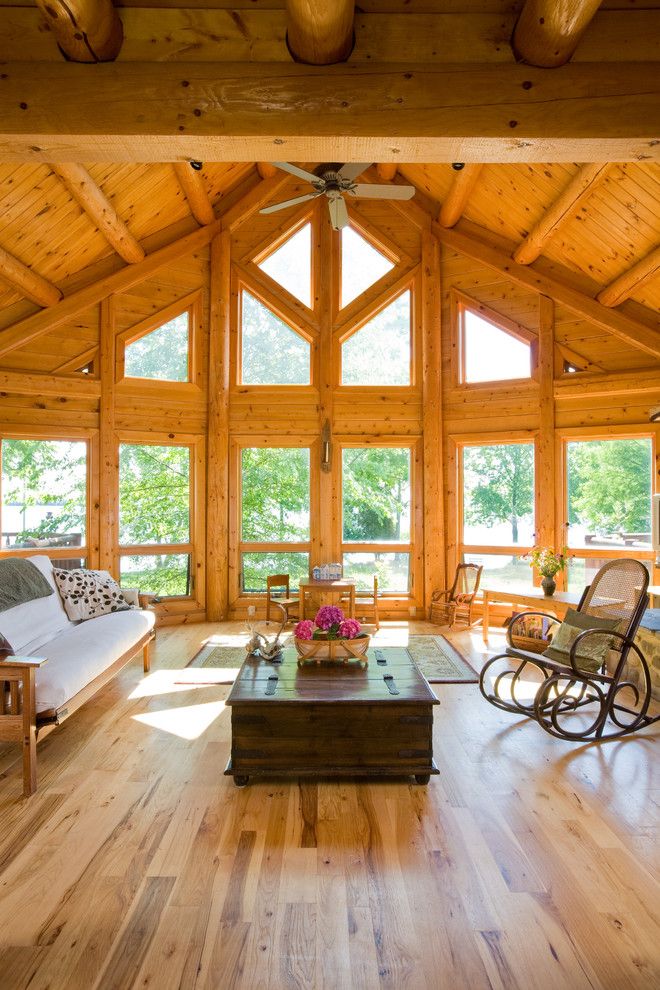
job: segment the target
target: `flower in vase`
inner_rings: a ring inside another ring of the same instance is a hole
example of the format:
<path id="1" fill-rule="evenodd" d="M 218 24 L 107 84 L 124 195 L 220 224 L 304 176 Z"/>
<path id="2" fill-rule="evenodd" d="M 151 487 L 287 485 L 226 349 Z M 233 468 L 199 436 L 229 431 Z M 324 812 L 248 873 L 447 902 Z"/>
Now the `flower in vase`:
<path id="1" fill-rule="evenodd" d="M 301 620 L 294 626 L 294 635 L 297 639 L 304 640 L 312 640 L 314 628 L 312 620 Z"/>
<path id="2" fill-rule="evenodd" d="M 345 619 L 342 611 L 338 606 L 327 605 L 321 607 L 318 611 L 314 621 L 318 628 L 326 631 L 331 629 L 334 625 L 338 626 Z"/>
<path id="3" fill-rule="evenodd" d="M 349 618 L 342 621 L 339 626 L 339 637 L 343 639 L 355 639 L 359 634 L 361 630 L 361 625 L 357 620 Z"/>

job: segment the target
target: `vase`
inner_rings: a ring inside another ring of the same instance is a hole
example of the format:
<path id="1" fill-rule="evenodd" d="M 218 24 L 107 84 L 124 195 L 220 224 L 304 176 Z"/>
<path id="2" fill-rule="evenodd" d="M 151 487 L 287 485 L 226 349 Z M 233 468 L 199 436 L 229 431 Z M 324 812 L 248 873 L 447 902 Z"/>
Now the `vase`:
<path id="1" fill-rule="evenodd" d="M 556 589 L 556 583 L 553 577 L 547 576 L 543 576 L 541 581 L 541 585 L 543 589 L 544 593 L 548 597 L 553 595 Z"/>

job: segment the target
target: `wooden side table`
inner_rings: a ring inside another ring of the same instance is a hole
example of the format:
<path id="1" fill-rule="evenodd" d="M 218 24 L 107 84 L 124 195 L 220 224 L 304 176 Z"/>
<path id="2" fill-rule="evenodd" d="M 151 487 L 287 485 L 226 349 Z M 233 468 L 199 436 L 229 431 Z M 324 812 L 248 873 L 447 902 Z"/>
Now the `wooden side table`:
<path id="1" fill-rule="evenodd" d="M 562 620 L 569 608 L 578 606 L 581 596 L 568 592 L 558 592 L 551 596 L 545 595 L 542 588 L 530 587 L 521 589 L 511 588 L 496 589 L 490 588 L 482 588 L 483 602 L 483 618 L 482 623 L 483 641 L 488 645 L 489 619 L 490 604 L 494 602 L 504 602 L 512 606 L 519 605 L 536 608 L 540 611 L 556 613 L 558 617 Z"/>
<path id="2" fill-rule="evenodd" d="M 356 595 L 355 582 L 344 580 L 321 580 L 308 579 L 300 581 L 299 585 L 300 591 L 300 616 L 301 620 L 306 618 L 306 598 L 313 593 L 319 591 L 341 596 L 344 592 L 348 592 L 349 596 L 349 618 L 355 618 L 355 599 Z"/>
<path id="3" fill-rule="evenodd" d="M 0 682 L 9 682 L 9 700 L 3 687 L 0 702 L 0 741 L 22 742 L 23 770 L 23 792 L 26 797 L 34 793 L 36 789 L 36 743 L 37 739 L 36 722 L 35 671 L 48 661 L 45 657 L 7 655 L 0 658 Z"/>

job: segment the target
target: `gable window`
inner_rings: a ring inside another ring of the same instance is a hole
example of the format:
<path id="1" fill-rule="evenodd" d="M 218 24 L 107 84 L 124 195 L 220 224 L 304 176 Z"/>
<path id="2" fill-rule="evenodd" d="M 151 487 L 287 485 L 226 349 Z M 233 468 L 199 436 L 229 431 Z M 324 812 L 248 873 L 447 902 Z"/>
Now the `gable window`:
<path id="1" fill-rule="evenodd" d="M 408 290 L 400 295 L 343 342 L 341 353 L 342 385 L 368 385 L 405 386 L 411 383 L 411 292 Z"/>
<path id="2" fill-rule="evenodd" d="M 87 525 L 88 443 L 83 440 L 66 440 L 7 438 L 1 444 L 2 476 L 1 528 L 3 550 L 23 550 L 48 554 L 61 560 L 66 559 L 69 567 L 83 566 L 82 550 L 79 555 L 64 548 L 83 548 L 86 544 Z"/>
<path id="3" fill-rule="evenodd" d="M 137 338 L 126 344 L 124 354 L 124 373 L 126 377 L 181 382 L 190 381 L 189 363 L 191 328 L 191 312 L 187 309 L 160 326 L 144 333 Z"/>
<path id="4" fill-rule="evenodd" d="M 310 344 L 263 303 L 244 288 L 241 292 L 241 382 L 248 385 L 308 385 L 310 381 Z"/>
<path id="5" fill-rule="evenodd" d="M 395 263 L 375 248 L 367 239 L 352 226 L 348 225 L 341 230 L 341 291 L 340 308 L 345 307 L 381 278 L 393 269 Z"/>
<path id="6" fill-rule="evenodd" d="M 532 374 L 534 335 L 523 327 L 477 304 L 472 308 L 466 302 L 458 301 L 456 311 L 459 351 L 459 382 L 465 384 L 530 378 Z"/>
<path id="7" fill-rule="evenodd" d="M 312 307 L 312 265 L 311 224 L 307 223 L 289 237 L 274 250 L 257 262 L 259 268 L 308 308 Z"/>

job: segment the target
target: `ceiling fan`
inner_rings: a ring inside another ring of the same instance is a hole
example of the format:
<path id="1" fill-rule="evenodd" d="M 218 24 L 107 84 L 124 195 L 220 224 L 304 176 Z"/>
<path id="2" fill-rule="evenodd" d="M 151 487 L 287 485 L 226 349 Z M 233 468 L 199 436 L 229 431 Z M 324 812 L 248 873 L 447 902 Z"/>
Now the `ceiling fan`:
<path id="1" fill-rule="evenodd" d="M 268 214 L 306 202 L 324 195 L 328 198 L 329 211 L 332 227 L 337 231 L 348 225 L 349 218 L 344 195 L 360 198 L 402 200 L 411 199 L 415 192 L 415 187 L 405 185 L 356 183 L 355 181 L 372 163 L 323 164 L 313 173 L 286 162 L 272 162 L 274 166 L 310 183 L 314 190 L 304 195 L 260 209 L 260 213 Z"/>

